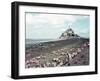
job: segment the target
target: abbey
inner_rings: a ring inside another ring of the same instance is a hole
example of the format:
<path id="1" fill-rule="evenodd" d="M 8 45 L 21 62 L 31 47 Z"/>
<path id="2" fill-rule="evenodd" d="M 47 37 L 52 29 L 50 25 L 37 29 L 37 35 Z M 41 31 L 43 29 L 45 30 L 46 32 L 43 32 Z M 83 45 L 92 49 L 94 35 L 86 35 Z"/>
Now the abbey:
<path id="1" fill-rule="evenodd" d="M 73 30 L 69 27 L 65 32 L 63 32 L 59 38 L 59 39 L 63 39 L 74 38 L 81 37 L 79 35 L 75 34 Z"/>

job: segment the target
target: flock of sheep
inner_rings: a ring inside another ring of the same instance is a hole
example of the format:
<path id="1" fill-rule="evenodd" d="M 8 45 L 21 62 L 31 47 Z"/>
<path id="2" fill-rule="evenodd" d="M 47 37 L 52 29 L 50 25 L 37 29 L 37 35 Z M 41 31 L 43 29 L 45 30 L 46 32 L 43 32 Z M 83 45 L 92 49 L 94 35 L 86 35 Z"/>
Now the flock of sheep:
<path id="1" fill-rule="evenodd" d="M 80 47 L 73 48 L 67 49 L 69 48 L 64 48 L 56 50 L 57 51 L 52 51 L 50 54 L 52 55 L 50 56 L 55 55 L 55 57 L 52 57 L 52 58 L 48 60 L 48 56 L 46 55 L 42 55 L 42 54 L 33 58 L 31 58 L 27 60 L 25 60 L 25 68 L 30 68 L 45 67 L 51 67 L 66 66 L 70 66 L 70 62 L 73 58 L 79 54 L 81 54 L 82 51 L 87 47 L 89 47 L 89 42 L 85 42 L 85 43 L 80 46 Z"/>

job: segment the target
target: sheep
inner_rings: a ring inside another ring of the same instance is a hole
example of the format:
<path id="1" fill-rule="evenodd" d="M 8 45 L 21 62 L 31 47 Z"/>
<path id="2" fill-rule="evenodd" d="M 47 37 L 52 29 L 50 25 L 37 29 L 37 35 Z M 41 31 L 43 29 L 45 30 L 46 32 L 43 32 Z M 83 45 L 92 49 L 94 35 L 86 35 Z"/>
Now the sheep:
<path id="1" fill-rule="evenodd" d="M 78 48 L 77 51 L 79 54 L 82 50 L 81 49 L 83 48 Z"/>
<path id="2" fill-rule="evenodd" d="M 52 51 L 53 54 L 56 54 L 56 51 Z"/>
<path id="3" fill-rule="evenodd" d="M 39 56 L 35 58 L 39 60 L 41 57 Z"/>
<path id="4" fill-rule="evenodd" d="M 46 59 L 46 56 L 41 56 L 42 59 Z"/>

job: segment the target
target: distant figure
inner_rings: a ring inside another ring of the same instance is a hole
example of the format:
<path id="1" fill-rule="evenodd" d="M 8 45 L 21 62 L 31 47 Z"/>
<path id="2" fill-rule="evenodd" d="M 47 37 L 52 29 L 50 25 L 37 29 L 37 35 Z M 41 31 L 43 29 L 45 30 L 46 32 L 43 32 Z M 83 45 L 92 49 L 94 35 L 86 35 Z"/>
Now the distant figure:
<path id="1" fill-rule="evenodd" d="M 67 63 L 69 67 L 70 65 L 70 57 L 68 52 L 67 55 L 68 63 Z"/>
<path id="2" fill-rule="evenodd" d="M 63 65 L 69 64 L 69 55 L 70 54 L 66 53 L 64 58 L 63 61 Z"/>

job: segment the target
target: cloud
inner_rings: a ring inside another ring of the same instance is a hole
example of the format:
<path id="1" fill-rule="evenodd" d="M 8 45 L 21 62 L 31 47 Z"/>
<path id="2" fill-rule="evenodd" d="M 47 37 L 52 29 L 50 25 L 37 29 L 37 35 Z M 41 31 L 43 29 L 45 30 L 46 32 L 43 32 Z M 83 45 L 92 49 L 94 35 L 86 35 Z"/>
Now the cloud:
<path id="1" fill-rule="evenodd" d="M 72 23 L 76 21 L 81 18 L 80 16 L 68 15 L 64 15 L 50 14 L 38 14 L 36 15 L 35 13 L 35 15 L 31 13 L 27 13 L 26 16 L 26 23 L 29 25 L 35 26 L 39 25 L 49 25 L 54 28 L 55 27 L 60 27 L 66 22 L 71 22 Z M 86 17 L 85 15 L 84 18 Z M 38 27 L 39 27 L 40 26 L 38 26 Z"/>
<path id="2" fill-rule="evenodd" d="M 31 38 L 35 37 L 38 38 L 44 36 L 45 39 L 46 37 L 46 36 L 51 38 L 52 36 L 52 38 L 59 37 L 58 35 L 61 35 L 59 34 L 66 30 L 69 25 L 72 26 L 73 24 L 74 23 L 81 19 L 87 18 L 87 16 L 73 15 L 66 15 L 52 14 L 46 14 L 36 13 L 38 14 L 34 13 L 36 14 L 32 13 L 26 13 L 26 28 L 27 32 L 26 30 L 26 36 L 27 38 Z M 51 35 L 49 34 L 52 33 Z M 45 34 L 47 35 L 44 35 Z"/>

